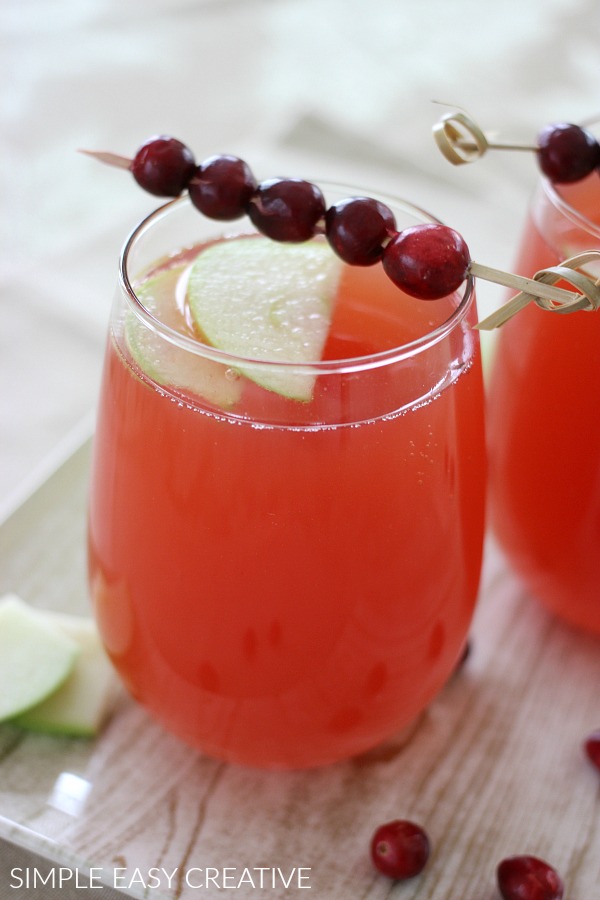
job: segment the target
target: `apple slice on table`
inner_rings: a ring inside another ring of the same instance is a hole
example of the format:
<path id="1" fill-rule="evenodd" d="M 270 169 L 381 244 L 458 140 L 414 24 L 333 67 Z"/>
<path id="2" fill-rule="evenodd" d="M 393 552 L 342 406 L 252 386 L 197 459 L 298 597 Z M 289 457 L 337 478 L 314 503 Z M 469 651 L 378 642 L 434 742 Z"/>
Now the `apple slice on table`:
<path id="1" fill-rule="evenodd" d="M 132 311 L 128 311 L 125 322 L 125 337 L 128 348 L 134 360 L 147 375 L 160 385 L 189 390 L 221 408 L 232 407 L 241 396 L 241 388 L 236 379 L 229 377 L 225 366 L 184 349 L 167 340 L 138 318 Z M 177 331 L 181 329 L 182 315 L 175 300 L 178 281 L 185 275 L 187 264 L 180 264 L 161 271 L 136 287 L 136 293 L 146 309 L 164 325 Z"/>
<path id="2" fill-rule="evenodd" d="M 326 243 L 317 241 L 297 244 L 278 243 L 265 238 L 247 236 L 223 241 L 203 249 L 193 264 L 188 280 L 187 299 L 194 321 L 208 342 L 220 350 L 245 358 L 280 363 L 310 363 L 320 360 L 329 331 L 333 307 L 343 264 Z M 269 390 L 295 400 L 310 401 L 314 389 L 315 375 L 284 369 L 251 367 L 240 364 L 237 368 L 242 374 Z"/>
<path id="3" fill-rule="evenodd" d="M 118 693 L 118 680 L 101 642 L 95 623 L 91 618 L 50 612 L 43 613 L 47 621 L 59 627 L 62 632 L 76 643 L 79 652 L 72 670 L 64 682 L 44 700 L 12 720 L 14 724 L 29 730 L 83 737 L 90 737 L 98 733 L 112 709 Z"/>
<path id="4" fill-rule="evenodd" d="M 32 608 L 13 593 L 0 598 L 0 721 L 9 720 L 11 724 L 31 730 L 76 736 L 92 736 L 99 730 L 111 708 L 117 692 L 118 681 L 101 643 L 95 624 L 92 619 Z"/>
<path id="5" fill-rule="evenodd" d="M 45 620 L 34 610 L 14 595 L 8 595 L 0 600 L 0 721 L 8 719 L 31 708 L 42 701 L 62 684 L 73 670 L 79 650 L 77 643 L 57 626 Z"/>

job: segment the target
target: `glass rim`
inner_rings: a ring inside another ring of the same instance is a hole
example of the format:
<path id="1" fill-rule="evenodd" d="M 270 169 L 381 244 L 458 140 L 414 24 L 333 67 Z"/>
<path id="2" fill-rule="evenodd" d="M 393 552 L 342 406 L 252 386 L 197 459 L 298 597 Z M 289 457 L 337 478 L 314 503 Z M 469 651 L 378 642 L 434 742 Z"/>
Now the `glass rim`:
<path id="1" fill-rule="evenodd" d="M 588 234 L 592 235 L 600 240 L 600 226 L 595 223 L 584 214 L 575 208 L 560 192 L 561 185 L 554 185 L 547 177 L 543 176 L 541 180 L 542 188 L 549 201 L 559 213 L 572 222 L 579 228 L 585 230 Z M 570 186 L 567 184 L 562 187 Z"/>
<path id="2" fill-rule="evenodd" d="M 180 332 L 163 323 L 146 308 L 136 292 L 128 271 L 129 257 L 138 241 L 157 223 L 182 206 L 192 204 L 187 194 L 180 196 L 163 204 L 144 217 L 132 230 L 123 244 L 119 258 L 119 283 L 134 314 L 138 316 L 146 326 L 172 344 L 198 355 L 234 369 L 242 364 L 247 367 L 265 370 L 290 371 L 312 375 L 330 373 L 347 373 L 373 369 L 415 356 L 441 341 L 461 323 L 471 306 L 475 295 L 475 279 L 470 273 L 464 281 L 464 290 L 460 301 L 444 321 L 418 338 L 390 349 L 362 356 L 328 360 L 317 360 L 303 363 L 261 359 L 241 356 L 223 351 Z M 431 223 L 445 224 L 425 210 L 408 201 L 374 191 L 369 191 L 368 195 Z M 321 187 L 354 192 L 349 196 L 359 196 L 355 186 L 325 180 L 318 183 Z M 216 224 L 230 224 L 214 220 Z"/>

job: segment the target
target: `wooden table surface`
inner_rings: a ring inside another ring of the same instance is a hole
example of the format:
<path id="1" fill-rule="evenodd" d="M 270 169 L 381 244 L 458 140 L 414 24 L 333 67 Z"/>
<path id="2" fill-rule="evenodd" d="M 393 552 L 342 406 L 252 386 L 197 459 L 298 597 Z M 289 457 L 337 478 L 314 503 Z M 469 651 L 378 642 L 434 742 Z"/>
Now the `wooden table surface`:
<path id="1" fill-rule="evenodd" d="M 582 740 L 600 724 L 600 642 L 561 625 L 530 600 L 489 539 L 469 660 L 417 722 L 378 749 L 345 763 L 302 773 L 263 773 L 204 758 L 162 731 L 131 701 L 124 699 L 102 734 L 93 741 L 25 735 L 8 726 L 0 727 L 0 835 L 47 853 L 60 865 L 78 867 L 137 897 L 189 900 L 234 889 L 239 898 L 301 896 L 372 900 L 391 896 L 416 900 L 498 900 L 494 868 L 504 856 L 525 853 L 541 856 L 558 868 L 566 882 L 566 900 L 600 899 L 600 775 L 583 756 Z M 2 561 L 0 591 L 15 591 L 32 604 L 57 609 L 86 610 L 84 543 L 86 482 L 90 449 L 87 442 L 1 526 Z M 392 882 L 374 872 L 367 853 L 372 832 L 381 823 L 397 817 L 414 819 L 426 828 L 432 841 L 432 855 L 421 877 L 402 883 Z M 9 878 L 0 861 L 0 880 Z"/>

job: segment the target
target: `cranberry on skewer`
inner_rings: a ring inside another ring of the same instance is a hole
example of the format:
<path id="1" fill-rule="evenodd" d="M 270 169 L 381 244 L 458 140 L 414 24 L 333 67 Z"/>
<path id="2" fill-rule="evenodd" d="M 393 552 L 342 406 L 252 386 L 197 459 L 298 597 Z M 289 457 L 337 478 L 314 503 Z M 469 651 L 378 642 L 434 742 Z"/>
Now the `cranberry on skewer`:
<path id="1" fill-rule="evenodd" d="M 256 183 L 253 173 L 244 161 L 231 155 L 212 156 L 196 167 L 190 150 L 177 139 L 162 136 L 149 139 L 138 150 L 132 160 L 110 153 L 85 152 L 106 163 L 130 170 L 140 185 L 151 193 L 175 197 L 187 189 L 193 204 L 206 215 L 214 219 L 229 220 L 247 213 L 259 232 L 274 240 L 284 242 L 303 242 L 324 233 L 333 250 L 345 261 L 353 265 L 371 265 L 381 260 L 385 271 L 392 281 L 407 293 L 422 300 L 439 299 L 457 290 L 467 277 L 477 277 L 515 288 L 520 293 L 498 312 L 479 324 L 481 328 L 495 328 L 533 299 L 548 308 L 561 310 L 600 307 L 600 288 L 579 270 L 568 279 L 579 289 L 575 293 L 553 286 L 557 279 L 553 271 L 538 273 L 534 279 L 525 279 L 474 262 L 462 237 L 452 229 L 437 223 L 419 225 L 398 231 L 393 214 L 385 204 L 370 198 L 349 198 L 327 209 L 323 195 L 316 185 L 299 178 L 276 178 Z M 454 127 L 446 123 L 442 132 L 456 139 Z M 573 268 L 584 264 L 577 258 L 563 262 Z M 486 140 L 482 132 L 477 139 L 480 144 Z M 470 121 L 460 113 L 463 124 Z"/>

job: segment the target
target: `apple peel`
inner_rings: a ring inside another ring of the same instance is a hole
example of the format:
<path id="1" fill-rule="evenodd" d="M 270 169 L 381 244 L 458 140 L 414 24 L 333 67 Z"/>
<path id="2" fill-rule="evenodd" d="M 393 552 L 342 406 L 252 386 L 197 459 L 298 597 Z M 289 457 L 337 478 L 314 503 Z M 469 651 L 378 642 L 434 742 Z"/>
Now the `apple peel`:
<path id="1" fill-rule="evenodd" d="M 48 612 L 44 616 L 56 625 L 78 645 L 79 651 L 72 671 L 65 681 L 43 701 L 12 720 L 14 724 L 27 730 L 78 737 L 92 737 L 97 734 L 105 723 L 113 709 L 119 693 L 119 682 L 100 640 L 95 623 L 91 618 Z"/>
<path id="2" fill-rule="evenodd" d="M 76 642 L 61 631 L 56 625 L 46 621 L 15 595 L 6 595 L 0 602 L 0 721 L 10 719 L 34 706 L 56 690 L 66 679 L 73 669 L 79 650 Z"/>
<path id="3" fill-rule="evenodd" d="M 101 642 L 95 623 L 92 618 L 32 608 L 13 593 L 0 598 L 0 705 L 1 719 L 26 730 L 77 737 L 91 737 L 98 733 L 113 708 L 119 692 L 117 677 Z M 11 653 L 5 652 L 8 640 L 12 645 Z"/>
<path id="4" fill-rule="evenodd" d="M 240 399 L 241 388 L 236 379 L 229 376 L 226 366 L 182 348 L 168 340 L 139 319 L 132 310 L 127 310 L 125 322 L 125 337 L 128 349 L 140 369 L 159 385 L 189 391 L 222 408 L 230 408 Z M 185 277 L 187 266 L 183 264 L 164 269 L 141 283 L 136 289 L 136 293 L 146 310 L 154 316 L 163 324 L 175 331 L 180 331 L 182 318 L 175 299 L 178 281 Z"/>

